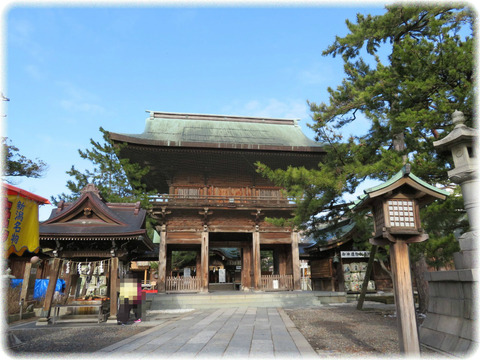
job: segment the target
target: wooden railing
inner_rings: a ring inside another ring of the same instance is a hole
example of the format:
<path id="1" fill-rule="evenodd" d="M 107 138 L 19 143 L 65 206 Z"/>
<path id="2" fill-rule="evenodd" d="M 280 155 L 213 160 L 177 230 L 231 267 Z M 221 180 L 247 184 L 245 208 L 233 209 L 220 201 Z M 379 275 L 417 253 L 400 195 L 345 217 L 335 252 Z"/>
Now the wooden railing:
<path id="1" fill-rule="evenodd" d="M 268 291 L 293 290 L 293 275 L 261 275 L 261 285 L 263 291 Z"/>
<path id="2" fill-rule="evenodd" d="M 287 199 L 275 196 L 255 196 L 205 195 L 195 195 L 162 194 L 151 197 L 150 200 L 153 206 L 158 205 L 171 205 L 194 206 L 206 206 L 233 207 L 263 206 L 282 207 L 295 207 L 295 203 Z"/>
<path id="3" fill-rule="evenodd" d="M 174 277 L 166 276 L 166 292 L 200 292 L 201 286 L 200 277 L 191 276 L 189 277 Z"/>

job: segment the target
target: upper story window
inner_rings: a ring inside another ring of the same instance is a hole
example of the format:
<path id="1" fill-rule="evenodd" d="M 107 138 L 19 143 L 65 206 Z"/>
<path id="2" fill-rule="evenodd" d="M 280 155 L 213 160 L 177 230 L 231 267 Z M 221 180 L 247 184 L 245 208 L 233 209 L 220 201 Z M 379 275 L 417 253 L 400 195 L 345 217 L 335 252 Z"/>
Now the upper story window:
<path id="1" fill-rule="evenodd" d="M 195 198 L 199 196 L 199 189 L 197 188 L 178 188 L 178 195 L 179 197 L 190 198 Z"/>

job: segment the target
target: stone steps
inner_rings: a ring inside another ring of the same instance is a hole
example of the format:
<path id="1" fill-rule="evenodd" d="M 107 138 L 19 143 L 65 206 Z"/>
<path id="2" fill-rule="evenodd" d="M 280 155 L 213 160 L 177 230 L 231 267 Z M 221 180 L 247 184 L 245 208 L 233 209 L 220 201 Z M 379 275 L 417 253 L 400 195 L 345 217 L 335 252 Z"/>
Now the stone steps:
<path id="1" fill-rule="evenodd" d="M 235 291 L 228 292 L 216 292 L 204 294 L 148 294 L 147 299 L 147 309 L 152 310 L 179 309 L 203 309 L 214 308 L 237 307 L 280 307 L 284 308 L 297 307 L 311 307 L 320 306 L 324 303 L 342 302 L 346 302 L 345 293 L 323 292 L 303 292 L 299 291 L 287 292 L 252 292 L 246 293 Z"/>

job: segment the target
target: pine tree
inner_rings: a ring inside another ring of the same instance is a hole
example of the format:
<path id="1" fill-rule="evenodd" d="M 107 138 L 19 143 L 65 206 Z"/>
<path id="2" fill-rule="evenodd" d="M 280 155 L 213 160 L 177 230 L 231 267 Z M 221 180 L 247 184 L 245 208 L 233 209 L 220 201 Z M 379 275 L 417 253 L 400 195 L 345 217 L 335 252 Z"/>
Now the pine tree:
<path id="1" fill-rule="evenodd" d="M 149 167 L 143 168 L 135 163 L 130 163 L 128 159 L 119 159 L 118 154 L 123 145 L 115 145 L 110 141 L 107 131 L 100 127 L 100 131 L 103 135 L 103 143 L 90 139 L 91 149 L 82 150 L 78 150 L 80 157 L 90 161 L 94 166 L 92 170 L 87 169 L 82 172 L 77 169 L 73 166 L 66 173 L 75 179 L 67 181 L 67 187 L 72 194 L 67 195 L 63 193 L 57 197 L 52 197 L 52 202 L 56 204 L 61 200 L 72 201 L 76 199 L 80 196 L 80 192 L 87 184 L 92 183 L 96 185 L 103 198 L 108 202 L 132 202 L 141 201 L 143 208 L 150 208 L 148 197 L 156 192 L 148 192 L 145 185 L 141 181 L 142 177 L 149 172 Z"/>
<path id="2" fill-rule="evenodd" d="M 11 178 L 25 177 L 30 178 L 41 178 L 45 173 L 49 166 L 43 161 L 39 159 L 32 160 L 23 155 L 20 154 L 19 148 L 13 145 L 9 139 L 5 137 L 2 137 L 2 148 L 4 159 L 4 180 L 8 183 L 13 183 L 16 181 Z"/>
<path id="3" fill-rule="evenodd" d="M 319 169 L 289 168 L 285 171 L 272 169 L 258 163 L 258 172 L 285 188 L 288 196 L 297 200 L 298 206 L 295 216 L 290 222 L 314 232 L 319 223 L 333 222 L 349 212 L 343 196 L 348 193 L 352 194 L 365 179 L 387 180 L 400 169 L 405 162 L 410 162 L 413 174 L 432 184 L 448 184 L 447 170 L 454 165 L 450 156 L 438 153 L 433 146 L 433 141 L 440 139 L 452 129 L 451 114 L 456 110 L 461 110 L 472 125 L 474 111 L 474 93 L 473 89 L 474 69 L 473 11 L 467 7 L 439 6 L 422 5 L 387 5 L 385 14 L 377 16 L 357 14 L 356 23 L 345 21 L 350 31 L 345 37 L 337 37 L 333 44 L 324 51 L 325 56 L 341 56 L 344 62 L 345 78 L 336 89 L 329 88 L 329 104 L 309 102 L 314 121 L 312 128 L 316 134 L 316 140 L 324 144 L 327 154 Z M 357 124 L 360 117 L 369 123 L 364 129 L 357 127 L 358 133 L 347 139 L 342 138 L 341 131 L 347 124 Z M 461 202 L 451 198 L 446 201 L 461 207 Z M 452 221 L 458 223 L 461 213 L 457 212 Z M 445 234 L 451 229 L 445 229 Z"/>

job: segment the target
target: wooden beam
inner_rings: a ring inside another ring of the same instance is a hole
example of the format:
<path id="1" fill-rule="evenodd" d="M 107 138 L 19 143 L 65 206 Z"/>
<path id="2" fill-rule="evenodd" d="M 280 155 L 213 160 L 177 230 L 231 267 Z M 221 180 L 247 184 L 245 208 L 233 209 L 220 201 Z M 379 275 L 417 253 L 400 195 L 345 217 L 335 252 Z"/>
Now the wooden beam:
<path id="1" fill-rule="evenodd" d="M 201 256 L 201 292 L 208 292 L 209 274 L 209 235 L 208 231 L 202 232 Z"/>
<path id="2" fill-rule="evenodd" d="M 25 265 L 20 299 L 26 302 L 33 300 L 33 296 L 37 271 L 38 267 L 38 263 L 34 264 L 28 261 Z"/>
<path id="3" fill-rule="evenodd" d="M 251 273 L 252 255 L 252 251 L 251 244 L 249 244 L 249 246 L 244 247 L 242 250 L 242 284 L 243 290 L 248 291 L 252 287 L 251 282 Z"/>
<path id="4" fill-rule="evenodd" d="M 166 258 L 167 254 L 166 231 L 161 230 L 160 233 L 159 255 L 158 274 L 158 279 L 157 286 L 158 292 L 163 293 L 167 292 L 166 291 Z"/>
<path id="5" fill-rule="evenodd" d="M 59 271 L 60 267 L 61 260 L 58 258 L 54 258 L 50 269 L 49 276 L 49 280 L 47 288 L 45 297 L 43 310 L 42 312 L 44 317 L 48 319 L 50 318 L 50 314 L 53 301 L 54 294 Z"/>
<path id="6" fill-rule="evenodd" d="M 196 277 L 200 276 L 201 272 L 201 250 L 196 250 Z"/>
<path id="7" fill-rule="evenodd" d="M 287 258 L 286 251 L 284 246 L 283 245 L 280 249 L 280 250 L 278 253 L 278 267 L 279 275 L 286 275 L 287 273 Z"/>
<path id="8" fill-rule="evenodd" d="M 110 313 L 109 318 L 115 322 L 117 314 L 117 303 L 119 287 L 118 271 L 119 265 L 119 261 L 118 257 L 113 257 L 111 260 L 109 285 L 110 287 Z"/>
<path id="9" fill-rule="evenodd" d="M 358 300 L 357 306 L 357 310 L 362 310 L 367 290 L 368 284 L 374 264 L 374 260 L 375 256 L 378 246 L 374 245 L 373 245 L 370 252 L 370 255 L 367 267 L 365 276 L 362 287 L 360 296 Z"/>
<path id="10" fill-rule="evenodd" d="M 290 235 L 288 238 L 270 239 L 263 239 L 261 238 L 260 242 L 262 245 L 266 245 L 285 244 L 292 244 L 292 241 Z"/>
<path id="11" fill-rule="evenodd" d="M 292 263 L 293 272 L 294 290 L 301 290 L 300 267 L 299 251 L 298 247 L 299 237 L 300 237 L 298 232 L 294 231 L 291 235 L 292 241 L 291 241 Z"/>
<path id="12" fill-rule="evenodd" d="M 394 291 L 397 319 L 397 324 L 400 347 L 400 352 L 413 356 L 419 356 L 420 354 L 418 331 L 416 321 L 415 308 L 412 285 L 408 248 L 408 244 L 398 239 L 397 242 L 390 244 L 390 257 L 394 284 Z"/>
<path id="13" fill-rule="evenodd" d="M 70 298 L 70 296 L 73 288 L 74 291 L 73 296 L 74 298 L 76 295 L 76 289 L 79 276 L 78 274 L 70 274 L 68 277 L 68 281 L 66 285 L 65 295 L 66 294 L 65 304 L 67 304 Z"/>
<path id="14" fill-rule="evenodd" d="M 258 231 L 255 231 L 253 234 L 252 248 L 253 270 L 253 275 L 254 281 L 253 286 L 255 290 L 260 290 L 261 274 L 261 268 L 260 245 L 260 235 Z"/>

